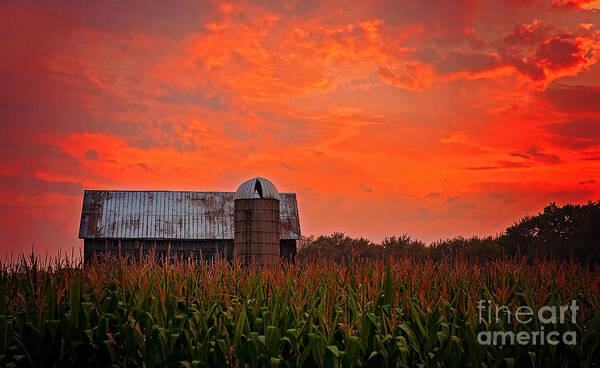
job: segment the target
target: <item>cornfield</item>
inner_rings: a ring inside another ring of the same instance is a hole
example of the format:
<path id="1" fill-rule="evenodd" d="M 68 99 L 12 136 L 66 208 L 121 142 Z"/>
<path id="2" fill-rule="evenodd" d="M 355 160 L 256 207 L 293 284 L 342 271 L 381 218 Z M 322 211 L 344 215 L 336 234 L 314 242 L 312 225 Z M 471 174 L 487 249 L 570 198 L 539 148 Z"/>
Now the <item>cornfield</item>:
<path id="1" fill-rule="evenodd" d="M 0 266 L 0 367 L 128 366 L 133 367 L 213 367 L 217 366 L 252 367 L 356 367 L 369 366 L 404 367 L 597 366 L 600 355 L 600 268 L 542 259 L 529 264 L 521 259 L 500 259 L 484 264 L 457 259 L 440 262 L 418 261 L 407 258 L 382 261 L 365 261 L 350 259 L 344 264 L 322 261 L 268 268 L 239 267 L 222 261 L 208 266 L 183 262 L 165 263 L 148 261 L 133 263 L 118 259 L 110 259 L 84 267 L 57 260 L 43 262 L 33 257 Z M 525 324 L 510 320 L 480 321 L 477 303 L 484 299 L 494 306 L 507 306 L 512 310 L 520 306 L 528 306 L 536 311 L 542 306 L 563 306 L 576 299 L 579 308 L 575 323 L 569 317 L 563 322 L 543 326 L 536 314 L 531 323 Z M 477 336 L 482 331 L 575 331 L 577 344 L 480 344 Z"/>

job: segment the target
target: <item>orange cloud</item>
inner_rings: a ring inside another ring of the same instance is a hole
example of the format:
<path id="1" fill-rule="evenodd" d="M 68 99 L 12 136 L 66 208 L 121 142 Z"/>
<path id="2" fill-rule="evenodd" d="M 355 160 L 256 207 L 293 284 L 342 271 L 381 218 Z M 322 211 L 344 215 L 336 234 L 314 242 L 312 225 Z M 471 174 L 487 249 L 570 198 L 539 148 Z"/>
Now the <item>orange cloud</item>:
<path id="1" fill-rule="evenodd" d="M 596 0 L 553 0 L 553 6 L 560 8 L 581 9 L 600 9 L 600 1 Z"/>
<path id="2" fill-rule="evenodd" d="M 29 251 L 32 244 L 42 251 L 75 247 L 82 188 L 233 190 L 247 177 L 261 175 L 271 178 L 281 190 L 297 192 L 303 231 L 307 234 L 338 231 L 375 238 L 406 232 L 429 241 L 448 236 L 495 233 L 519 216 L 537 211 L 549 201 L 580 202 L 598 198 L 600 140 L 596 133 L 600 115 L 597 104 L 600 81 L 600 33 L 595 22 L 595 2 L 487 2 L 426 0 L 418 2 L 378 1 L 374 4 L 327 2 L 246 3 L 184 2 L 178 6 L 158 1 L 81 4 L 9 1 L 0 5 L 1 46 L 6 57 L 0 58 L 0 108 L 3 118 L 3 134 L 0 138 L 0 205 L 1 235 L 8 241 L 0 253 Z"/>

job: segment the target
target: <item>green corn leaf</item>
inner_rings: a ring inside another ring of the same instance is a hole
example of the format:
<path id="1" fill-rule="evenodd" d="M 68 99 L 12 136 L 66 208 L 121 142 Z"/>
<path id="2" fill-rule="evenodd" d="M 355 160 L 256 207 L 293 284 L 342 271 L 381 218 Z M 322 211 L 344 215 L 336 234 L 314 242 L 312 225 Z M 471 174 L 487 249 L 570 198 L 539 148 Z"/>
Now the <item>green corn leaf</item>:
<path id="1" fill-rule="evenodd" d="M 246 312 L 245 308 L 241 308 L 241 310 L 235 325 L 235 332 L 233 340 L 233 346 L 236 347 L 239 345 L 242 334 L 244 331 L 245 326 L 246 322 Z"/>
<path id="2" fill-rule="evenodd" d="M 504 360 L 507 366 L 507 368 L 514 368 L 515 364 L 514 358 L 505 358 Z"/>

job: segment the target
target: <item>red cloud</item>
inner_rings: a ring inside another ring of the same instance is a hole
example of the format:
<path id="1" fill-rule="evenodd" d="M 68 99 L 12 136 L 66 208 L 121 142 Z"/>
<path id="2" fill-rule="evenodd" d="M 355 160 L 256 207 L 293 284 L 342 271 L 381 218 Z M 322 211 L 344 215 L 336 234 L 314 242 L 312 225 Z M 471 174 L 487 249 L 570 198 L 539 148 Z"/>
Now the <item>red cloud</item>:
<path id="1" fill-rule="evenodd" d="M 583 57 L 585 51 L 581 45 L 581 42 L 575 40 L 571 40 L 567 37 L 556 36 L 541 43 L 534 57 L 535 62 L 545 68 L 553 71 L 556 70 L 567 69 L 587 64 L 584 55 Z"/>
<path id="2" fill-rule="evenodd" d="M 375 3 L 303 2 L 222 3 L 182 2 L 176 5 L 150 0 L 123 4 L 108 0 L 94 5 L 50 2 L 5 2 L 0 5 L 1 46 L 6 57 L 0 59 L 0 110 L 3 130 L 0 139 L 0 218 L 9 225 L 0 229 L 0 235 L 20 250 L 45 242 L 47 249 L 71 248 L 79 218 L 81 188 L 232 190 L 245 178 L 262 174 L 274 180 L 282 190 L 298 192 L 303 229 L 306 234 L 340 230 L 375 238 L 402 230 L 430 239 L 457 234 L 487 234 L 552 200 L 585 200 L 597 196 L 591 184 L 582 192 L 579 183 L 596 175 L 600 152 L 594 130 L 598 122 L 599 36 L 588 11 L 558 12 L 540 4 L 523 5 L 515 1 L 380 1 Z M 593 1 L 576 5 L 589 8 Z M 482 182 L 498 182 L 490 188 Z"/>
<path id="3" fill-rule="evenodd" d="M 577 112 L 584 113 L 589 112 L 600 113 L 600 86 L 573 85 L 572 86 L 556 83 L 538 94 L 539 98 L 547 103 L 552 107 L 556 107 L 569 112 Z"/>
<path id="4" fill-rule="evenodd" d="M 600 34 L 591 27 L 578 27 L 571 31 L 561 32 L 548 25 L 536 21 L 530 24 L 515 27 L 512 32 L 503 38 L 503 46 L 500 50 L 502 60 L 520 73 L 535 81 L 543 81 L 545 86 L 550 82 L 565 75 L 573 75 L 584 70 L 598 61 L 598 54 L 597 47 L 600 42 Z"/>
<path id="5" fill-rule="evenodd" d="M 453 50 L 440 62 L 436 69 L 439 73 L 448 74 L 461 72 L 478 73 L 495 69 L 503 65 L 498 56 L 494 54 L 485 54 L 478 52 L 474 52 L 470 53 L 459 50 Z"/>
<path id="6" fill-rule="evenodd" d="M 547 128 L 560 137 L 559 142 L 564 145 L 573 149 L 587 148 L 591 146 L 595 146 L 600 145 L 600 118 L 590 119 L 583 118 L 549 125 Z"/>
<path id="7" fill-rule="evenodd" d="M 537 21 L 516 26 L 506 35 L 498 39 L 482 37 L 479 43 L 469 42 L 475 32 L 465 32 L 462 37 L 463 43 L 460 48 L 450 48 L 438 37 L 429 38 L 423 35 L 419 43 L 414 38 L 409 41 L 416 47 L 413 51 L 379 68 L 379 75 L 387 82 L 412 91 L 422 91 L 436 84 L 450 82 L 458 78 L 492 78 L 509 73 L 515 73 L 534 87 L 542 89 L 554 80 L 569 75 L 576 75 L 597 63 L 599 57 L 600 33 L 591 25 L 585 24 L 569 29 L 562 29 Z M 451 40 L 456 45 L 461 44 L 458 40 Z"/>
<path id="8" fill-rule="evenodd" d="M 406 63 L 393 70 L 386 67 L 379 67 L 379 75 L 387 82 L 391 84 L 411 91 L 418 92 L 430 88 L 435 82 L 435 73 L 433 67 L 418 63 Z"/>
<path id="9" fill-rule="evenodd" d="M 513 31 L 504 37 L 503 40 L 506 45 L 510 47 L 518 47 L 536 45 L 546 40 L 549 35 L 553 31 L 551 26 L 543 24 L 539 21 L 535 21 L 530 24 L 521 24 L 514 27 Z"/>
<path id="10" fill-rule="evenodd" d="M 553 0 L 552 5 L 557 8 L 574 9 L 600 9 L 600 2 L 597 0 Z"/>

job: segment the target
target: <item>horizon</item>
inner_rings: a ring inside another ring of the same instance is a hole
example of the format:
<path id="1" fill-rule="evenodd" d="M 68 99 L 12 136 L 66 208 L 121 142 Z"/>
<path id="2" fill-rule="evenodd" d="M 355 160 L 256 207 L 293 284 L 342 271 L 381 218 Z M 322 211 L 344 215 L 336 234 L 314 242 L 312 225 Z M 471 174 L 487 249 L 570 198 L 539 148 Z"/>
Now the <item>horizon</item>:
<path id="1" fill-rule="evenodd" d="M 176 5 L 157 1 L 84 3 L 68 1 L 51 3 L 35 1 L 7 1 L 0 4 L 1 58 L 0 110 L 3 132 L 0 138 L 0 259 L 11 253 L 28 254 L 33 244 L 37 254 L 64 252 L 83 245 L 77 238 L 84 190 L 115 188 L 119 190 L 234 191 L 244 181 L 258 175 L 271 180 L 282 193 L 296 193 L 302 234 L 319 236 L 338 232 L 379 242 L 385 237 L 406 234 L 425 243 L 456 237 L 495 236 L 522 217 L 539 213 L 549 204 L 582 204 L 600 199 L 600 7 L 598 0 L 562 1 L 461 1 L 452 5 L 440 0 L 361 3 L 316 1 L 275 4 L 246 2 L 188 1 Z"/>
<path id="2" fill-rule="evenodd" d="M 386 240 L 393 238 L 401 238 L 406 236 L 412 241 L 420 241 L 427 248 L 440 242 L 456 239 L 484 239 L 488 238 L 497 239 L 507 230 L 505 228 L 493 234 L 484 234 L 480 235 L 476 234 L 469 235 L 459 234 L 450 237 L 428 240 L 424 240 L 407 233 L 389 234 L 385 234 L 381 237 L 375 239 L 363 236 L 359 234 L 355 235 L 341 231 L 334 230 L 328 233 L 314 234 L 302 234 L 302 239 L 308 239 L 313 238 L 316 240 L 320 237 L 328 238 L 338 234 L 348 237 L 354 240 L 366 240 L 372 244 L 377 246 Z M 83 260 L 83 239 L 78 239 L 79 244 L 70 248 L 61 247 L 54 249 L 54 253 L 49 253 L 47 249 L 44 254 L 35 250 L 35 245 L 31 245 L 31 251 L 27 252 L 13 253 L 13 251 L 1 253 L 5 261 L 10 260 L 6 264 L 14 264 L 12 259 L 17 260 L 23 257 L 33 256 L 38 257 L 45 256 L 47 261 L 60 260 L 72 261 Z M 541 211 L 537 211 L 514 220 L 511 224 L 514 224 L 529 216 L 534 216 L 543 212 L 543 208 Z M 189 192 L 219 193 L 231 193 L 229 192 L 191 191 Z M 86 189 L 84 191 L 105 191 L 102 189 L 94 190 Z M 296 194 L 288 192 L 279 192 L 282 194 Z M 173 190 L 167 191 L 168 192 L 177 192 Z M 72 256 L 69 258 L 69 251 Z M 139 190 L 130 190 L 137 192 Z M 151 191 L 155 193 L 160 191 Z M 141 190 L 143 192 L 148 190 Z M 165 192 L 164 190 L 159 192 Z"/>

